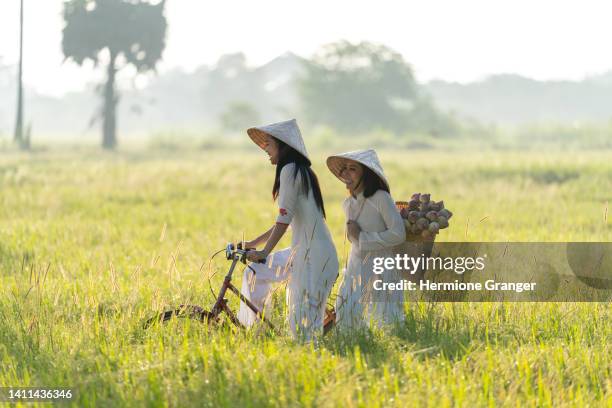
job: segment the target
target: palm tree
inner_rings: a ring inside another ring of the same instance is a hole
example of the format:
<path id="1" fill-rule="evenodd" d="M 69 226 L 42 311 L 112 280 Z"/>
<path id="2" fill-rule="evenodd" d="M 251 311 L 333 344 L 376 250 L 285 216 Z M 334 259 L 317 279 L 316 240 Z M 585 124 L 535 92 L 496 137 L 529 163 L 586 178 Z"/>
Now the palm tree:
<path id="1" fill-rule="evenodd" d="M 155 69 L 156 64 L 161 60 L 165 42 L 167 23 L 163 13 L 165 0 L 154 4 L 141 0 L 69 0 L 64 3 L 64 13 L 65 25 L 63 32 L 62 49 L 66 59 L 71 59 L 81 66 L 85 60 L 92 60 L 96 66 L 104 53 L 108 59 L 106 83 L 103 88 L 103 107 L 101 116 L 103 120 L 103 135 L 102 146 L 107 149 L 114 149 L 117 143 L 116 132 L 116 108 L 119 100 L 115 85 L 116 75 L 119 69 L 129 65 L 134 66 L 139 73 Z"/>

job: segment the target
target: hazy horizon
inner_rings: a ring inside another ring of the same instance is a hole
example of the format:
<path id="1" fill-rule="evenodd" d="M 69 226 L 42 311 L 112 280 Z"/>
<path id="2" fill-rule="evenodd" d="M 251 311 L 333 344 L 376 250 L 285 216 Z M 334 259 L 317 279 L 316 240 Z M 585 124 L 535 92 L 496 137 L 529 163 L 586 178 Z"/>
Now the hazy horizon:
<path id="1" fill-rule="evenodd" d="M 258 66 L 288 51 L 307 58 L 323 44 L 343 39 L 355 42 L 364 40 L 385 44 L 400 52 L 413 68 L 418 81 L 424 82 L 436 79 L 463 83 L 475 81 L 496 74 L 515 74 L 538 80 L 578 80 L 612 70 L 612 56 L 606 52 L 608 38 L 612 38 L 612 27 L 606 20 L 612 10 L 612 4 L 595 1 L 586 1 L 561 4 L 547 0 L 533 4 L 524 0 L 502 5 L 480 0 L 473 0 L 457 4 L 447 1 L 423 4 L 413 2 L 399 4 L 386 0 L 377 3 L 375 8 L 363 1 L 353 2 L 339 1 L 329 5 L 319 0 L 305 4 L 289 4 L 277 0 L 258 3 L 234 1 L 206 4 L 193 0 L 167 0 L 166 10 L 169 26 L 164 60 L 158 67 L 161 73 L 177 68 L 190 72 L 201 65 L 213 65 L 221 55 L 234 52 L 244 52 L 250 65 Z M 41 93 L 59 96 L 71 91 L 83 90 L 88 84 L 101 81 L 103 72 L 88 66 L 82 68 L 71 62 L 62 63 L 61 41 L 62 19 L 62 0 L 25 0 L 25 40 L 24 75 L 25 85 Z M 18 47 L 18 0 L 0 4 L 0 62 L 7 65 L 16 64 Z M 350 4 L 350 16 L 343 15 Z"/>

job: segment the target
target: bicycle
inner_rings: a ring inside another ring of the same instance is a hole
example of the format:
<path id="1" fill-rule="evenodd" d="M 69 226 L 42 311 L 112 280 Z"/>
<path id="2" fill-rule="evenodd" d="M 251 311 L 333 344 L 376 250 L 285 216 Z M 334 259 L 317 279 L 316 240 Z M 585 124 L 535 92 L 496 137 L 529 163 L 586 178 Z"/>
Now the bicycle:
<path id="1" fill-rule="evenodd" d="M 241 329 L 247 328 L 242 324 L 228 305 L 228 299 L 225 297 L 228 290 L 239 298 L 243 302 L 254 312 L 258 319 L 265 323 L 275 334 L 280 334 L 277 329 L 262 312 L 261 310 L 242 294 L 238 288 L 232 284 L 232 276 L 235 268 L 238 262 L 247 264 L 247 254 L 252 249 L 243 249 L 239 243 L 235 247 L 233 243 L 228 243 L 225 248 L 225 253 L 226 259 L 232 261 L 221 288 L 212 307 L 209 311 L 197 305 L 181 305 L 177 308 L 162 312 L 146 321 L 143 328 L 147 329 L 156 322 L 165 322 L 170 320 L 174 317 L 195 319 L 210 326 L 218 325 L 221 321 L 220 317 L 222 313 L 226 314 L 232 324 Z M 324 322 L 324 334 L 327 334 L 335 325 L 335 321 L 336 315 L 333 307 L 326 309 L 326 314 Z M 257 263 L 266 263 L 265 259 Z"/>

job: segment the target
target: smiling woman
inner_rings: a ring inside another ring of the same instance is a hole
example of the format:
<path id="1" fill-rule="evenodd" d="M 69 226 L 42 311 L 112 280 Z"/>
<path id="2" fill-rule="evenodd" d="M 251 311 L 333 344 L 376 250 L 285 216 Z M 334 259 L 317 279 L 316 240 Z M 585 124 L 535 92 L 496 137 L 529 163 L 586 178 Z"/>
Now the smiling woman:
<path id="1" fill-rule="evenodd" d="M 344 330 L 359 328 L 371 322 L 377 325 L 397 322 L 403 320 L 403 297 L 400 291 L 389 293 L 385 296 L 373 296 L 374 281 L 399 282 L 399 276 L 395 268 L 388 270 L 383 278 L 373 272 L 375 259 L 393 258 L 394 248 L 405 240 L 404 224 L 391 196 L 388 182 L 376 153 L 373 149 L 368 149 L 339 154 L 328 157 L 327 164 L 331 172 L 345 183 L 350 195 L 342 202 L 347 222 L 347 237 L 352 245 L 336 301 L 337 325 Z"/>
<path id="2" fill-rule="evenodd" d="M 278 199 L 278 214 L 275 225 L 255 239 L 245 242 L 246 247 L 254 248 L 265 243 L 263 250 L 250 252 L 248 259 L 253 262 L 244 271 L 242 293 L 261 310 L 268 310 L 266 303 L 274 283 L 287 281 L 287 300 L 289 324 L 293 337 L 309 341 L 322 333 L 327 300 L 338 273 L 338 262 L 336 250 L 325 222 L 325 213 L 322 196 L 317 177 L 313 170 L 297 122 L 292 120 L 249 129 L 248 134 L 255 143 L 267 152 L 271 164 L 277 166 L 272 191 L 273 199 Z M 242 302 L 238 317 L 243 324 L 250 326 L 256 321 L 254 313 Z M 291 247 L 271 254 L 290 224 L 292 228 Z M 264 259 L 266 263 L 262 265 L 257 262 Z"/>

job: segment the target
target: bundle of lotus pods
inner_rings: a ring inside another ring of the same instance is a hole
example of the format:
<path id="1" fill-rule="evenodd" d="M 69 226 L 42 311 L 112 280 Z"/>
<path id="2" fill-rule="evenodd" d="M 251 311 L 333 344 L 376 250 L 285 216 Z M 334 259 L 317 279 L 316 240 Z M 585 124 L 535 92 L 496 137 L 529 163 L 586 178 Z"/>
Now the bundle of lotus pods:
<path id="1" fill-rule="evenodd" d="M 427 240 L 433 240 L 440 229 L 448 228 L 450 219 L 453 213 L 444 207 L 444 201 L 435 202 L 431 200 L 430 194 L 414 193 L 409 202 L 397 203 L 400 208 L 400 213 L 404 221 L 408 237 L 413 237 L 417 236 Z"/>

